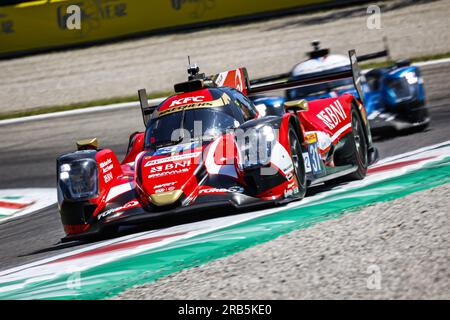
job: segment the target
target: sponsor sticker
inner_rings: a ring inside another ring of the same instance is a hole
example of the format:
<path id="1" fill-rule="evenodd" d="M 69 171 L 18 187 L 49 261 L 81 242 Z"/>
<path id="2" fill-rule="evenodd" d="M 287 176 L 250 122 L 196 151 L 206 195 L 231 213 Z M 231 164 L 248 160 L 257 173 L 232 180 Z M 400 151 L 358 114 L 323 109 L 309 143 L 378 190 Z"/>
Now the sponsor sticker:
<path id="1" fill-rule="evenodd" d="M 305 166 L 305 170 L 307 174 L 308 173 L 312 172 L 311 164 L 309 154 L 308 152 L 304 152 L 306 153 L 302 153 L 304 161 Z"/>
<path id="2" fill-rule="evenodd" d="M 109 183 L 113 178 L 113 174 L 111 171 L 114 167 L 114 165 L 111 158 L 109 158 L 105 161 L 100 163 L 99 165 L 104 176 L 103 177 L 105 183 Z"/>
<path id="3" fill-rule="evenodd" d="M 317 114 L 317 117 L 331 130 L 335 129 L 343 121 L 347 119 L 347 116 L 344 109 L 341 104 L 339 100 L 337 100 L 333 102 L 335 103 L 329 105 L 329 107 L 325 107 L 322 111 Z"/>
<path id="4" fill-rule="evenodd" d="M 193 153 L 183 154 L 165 158 L 153 160 L 151 160 L 145 163 L 144 167 L 148 167 L 158 165 L 164 164 L 164 163 L 180 161 L 188 159 L 196 158 L 200 156 L 201 152 L 195 152 Z"/>
<path id="5" fill-rule="evenodd" d="M 181 169 L 175 170 L 162 172 L 151 174 L 148 177 L 149 179 L 162 177 L 175 175 L 182 174 L 189 172 L 189 169 L 187 168 L 183 168 L 185 169 Z"/>
<path id="6" fill-rule="evenodd" d="M 308 133 L 310 134 L 306 134 L 305 138 L 305 142 L 308 144 L 312 144 L 318 142 L 317 134 L 315 133 Z"/>
<path id="7" fill-rule="evenodd" d="M 167 110 L 160 111 L 159 113 L 159 117 L 178 112 L 192 110 L 190 109 L 209 108 L 214 108 L 221 107 L 227 104 L 229 104 L 230 100 L 231 100 L 229 96 L 224 93 L 221 98 L 216 99 L 211 101 L 197 102 L 179 105 L 170 106 Z"/>
<path id="8" fill-rule="evenodd" d="M 119 216 L 119 213 L 124 213 L 121 211 L 126 211 L 126 210 L 140 206 L 139 202 L 137 200 L 133 200 L 120 207 L 115 208 L 105 211 L 98 215 L 98 220 L 100 220 L 114 213 L 116 215 L 114 216 Z"/>
<path id="9" fill-rule="evenodd" d="M 177 182 L 172 182 L 168 183 L 160 184 L 154 186 L 155 193 L 158 193 L 157 190 L 164 190 L 171 191 L 175 189 L 175 184 L 176 186 Z M 163 192 L 165 191 L 161 191 L 159 192 Z M 170 189 L 171 187 L 171 190 L 167 190 Z"/>
<path id="10" fill-rule="evenodd" d="M 285 190 L 284 194 L 285 198 L 291 197 L 292 196 L 298 193 L 299 192 L 299 188 L 297 187 L 294 188 Z"/>
<path id="11" fill-rule="evenodd" d="M 310 162 L 310 167 L 314 175 L 319 174 L 322 172 L 321 164 L 321 160 L 319 152 L 318 144 L 317 142 L 312 144 L 308 144 L 308 151 Z"/>
<path id="12" fill-rule="evenodd" d="M 187 161 L 186 161 L 175 163 L 168 163 L 151 167 L 150 169 L 150 173 L 154 173 L 161 172 L 169 171 L 174 169 L 185 168 L 189 167 L 191 165 L 191 161 L 189 160 Z"/>
<path id="13" fill-rule="evenodd" d="M 225 188 L 208 188 L 200 190 L 199 193 L 201 195 L 207 194 L 226 193 L 243 193 L 244 191 L 244 189 L 242 187 L 238 186 L 233 186 L 235 187 Z"/>
<path id="14" fill-rule="evenodd" d="M 180 145 L 165 147 L 158 149 L 153 155 L 153 156 L 157 156 L 170 154 L 175 153 L 181 153 L 188 150 L 193 150 L 198 147 L 200 146 L 200 142 L 196 141 L 191 143 Z"/>
<path id="15" fill-rule="evenodd" d="M 180 106 L 192 103 L 197 103 L 204 102 L 205 100 L 205 96 L 196 96 L 194 97 L 188 97 L 172 101 L 170 107 L 173 107 Z"/>
<path id="16" fill-rule="evenodd" d="M 105 183 L 109 183 L 113 178 L 113 174 L 110 172 L 108 173 L 103 176 L 104 180 Z"/>
<path id="17" fill-rule="evenodd" d="M 100 163 L 100 168 L 102 169 L 103 173 L 105 173 L 111 170 L 114 166 L 112 163 L 112 159 L 110 158 L 105 161 Z"/>

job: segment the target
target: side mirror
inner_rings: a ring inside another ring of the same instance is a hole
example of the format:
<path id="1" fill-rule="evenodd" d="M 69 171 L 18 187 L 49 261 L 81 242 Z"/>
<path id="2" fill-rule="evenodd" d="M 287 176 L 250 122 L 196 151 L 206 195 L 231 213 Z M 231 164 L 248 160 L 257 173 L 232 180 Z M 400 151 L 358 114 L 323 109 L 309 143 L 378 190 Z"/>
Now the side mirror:
<path id="1" fill-rule="evenodd" d="M 306 100 L 303 99 L 299 100 L 289 101 L 284 103 L 284 107 L 286 112 L 290 110 L 301 112 L 302 111 L 308 111 L 309 109 L 308 103 Z"/>
<path id="2" fill-rule="evenodd" d="M 94 138 L 90 139 L 80 140 L 76 142 L 77 148 L 77 150 L 98 150 L 99 146 L 99 144 L 97 138 Z"/>

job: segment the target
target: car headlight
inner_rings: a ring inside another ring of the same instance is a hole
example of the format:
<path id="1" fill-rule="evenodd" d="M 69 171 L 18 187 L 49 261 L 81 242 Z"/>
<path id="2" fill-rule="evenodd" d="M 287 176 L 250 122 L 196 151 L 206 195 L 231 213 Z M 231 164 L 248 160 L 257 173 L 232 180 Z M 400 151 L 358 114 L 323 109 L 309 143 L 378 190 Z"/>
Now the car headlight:
<path id="1" fill-rule="evenodd" d="M 403 76 L 406 80 L 409 83 L 407 84 L 413 85 L 418 83 L 419 81 L 419 80 L 415 72 L 408 72 L 403 75 Z"/>
<path id="2" fill-rule="evenodd" d="M 241 161 L 239 165 L 244 169 L 258 166 L 264 166 L 270 163 L 271 155 L 273 147 L 276 137 L 275 130 L 271 127 L 267 125 L 261 126 L 263 127 L 252 128 L 241 134 L 236 136 L 237 143 L 239 148 L 240 156 Z"/>
<path id="3" fill-rule="evenodd" d="M 59 168 L 59 181 L 65 186 L 66 196 L 73 200 L 89 199 L 98 195 L 98 174 L 97 163 L 91 159 L 83 159 L 81 160 L 75 160 L 69 163 L 61 164 Z"/>

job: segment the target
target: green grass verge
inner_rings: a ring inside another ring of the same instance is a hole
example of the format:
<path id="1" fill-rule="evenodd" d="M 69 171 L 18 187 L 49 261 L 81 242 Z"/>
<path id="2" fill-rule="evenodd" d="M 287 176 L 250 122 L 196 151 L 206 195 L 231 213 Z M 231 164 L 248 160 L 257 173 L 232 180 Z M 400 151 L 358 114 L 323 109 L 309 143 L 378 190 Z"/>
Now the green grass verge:
<path id="1" fill-rule="evenodd" d="M 52 106 L 4 113 L 0 113 L 0 120 L 10 119 L 36 115 L 72 110 L 92 107 L 96 106 L 135 101 L 137 101 L 137 96 L 133 96 L 113 97 L 111 98 L 95 100 L 84 102 L 65 105 Z M 450 53 L 439 54 L 429 55 L 411 58 L 411 62 L 423 62 L 440 59 L 450 58 Z M 396 61 L 389 60 L 387 61 L 360 64 L 362 69 L 368 69 L 385 67 L 394 64 Z M 149 100 L 150 99 L 165 97 L 174 93 L 172 92 L 156 92 L 148 95 Z"/>
<path id="2" fill-rule="evenodd" d="M 114 97 L 103 99 L 94 100 L 85 102 L 77 103 L 66 105 L 61 105 L 38 108 L 29 109 L 20 111 L 16 111 L 4 113 L 0 113 L 0 120 L 24 117 L 43 114 L 65 111 L 79 109 L 87 108 L 97 106 L 136 101 L 138 100 L 137 95 L 132 96 Z M 157 98 L 166 97 L 174 93 L 168 91 L 166 92 L 157 92 L 148 94 L 148 99 L 153 99 Z"/>

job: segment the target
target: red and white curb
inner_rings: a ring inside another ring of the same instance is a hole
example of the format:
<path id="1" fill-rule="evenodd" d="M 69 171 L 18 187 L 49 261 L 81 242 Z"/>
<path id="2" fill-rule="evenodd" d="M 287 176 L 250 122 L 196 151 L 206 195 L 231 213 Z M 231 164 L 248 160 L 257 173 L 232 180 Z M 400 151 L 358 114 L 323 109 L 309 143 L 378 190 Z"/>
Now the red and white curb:
<path id="1" fill-rule="evenodd" d="M 30 214 L 55 204 L 57 201 L 56 189 L 52 188 L 34 188 L 32 189 L 10 189 L 0 190 L 0 223 L 4 222 L 11 219 Z"/>
<path id="2" fill-rule="evenodd" d="M 17 289 L 21 289 L 24 285 L 45 280 L 50 280 L 62 275 L 85 270 L 130 256 L 134 256 L 152 249 L 175 246 L 178 240 L 191 238 L 195 236 L 222 229 L 277 212 L 305 206 L 312 202 L 316 204 L 329 201 L 330 197 L 352 189 L 364 187 L 391 178 L 403 175 L 409 172 L 420 168 L 429 163 L 441 160 L 450 156 L 450 141 L 441 144 L 432 146 L 386 159 L 377 164 L 369 169 L 369 173 L 366 179 L 339 186 L 331 190 L 306 198 L 299 202 L 295 202 L 280 208 L 275 208 L 197 222 L 154 231 L 144 232 L 101 242 L 84 248 L 31 263 L 0 272 L 0 292 L 6 292 Z M 18 284 L 10 285 L 6 284 L 21 280 L 27 280 Z"/>

